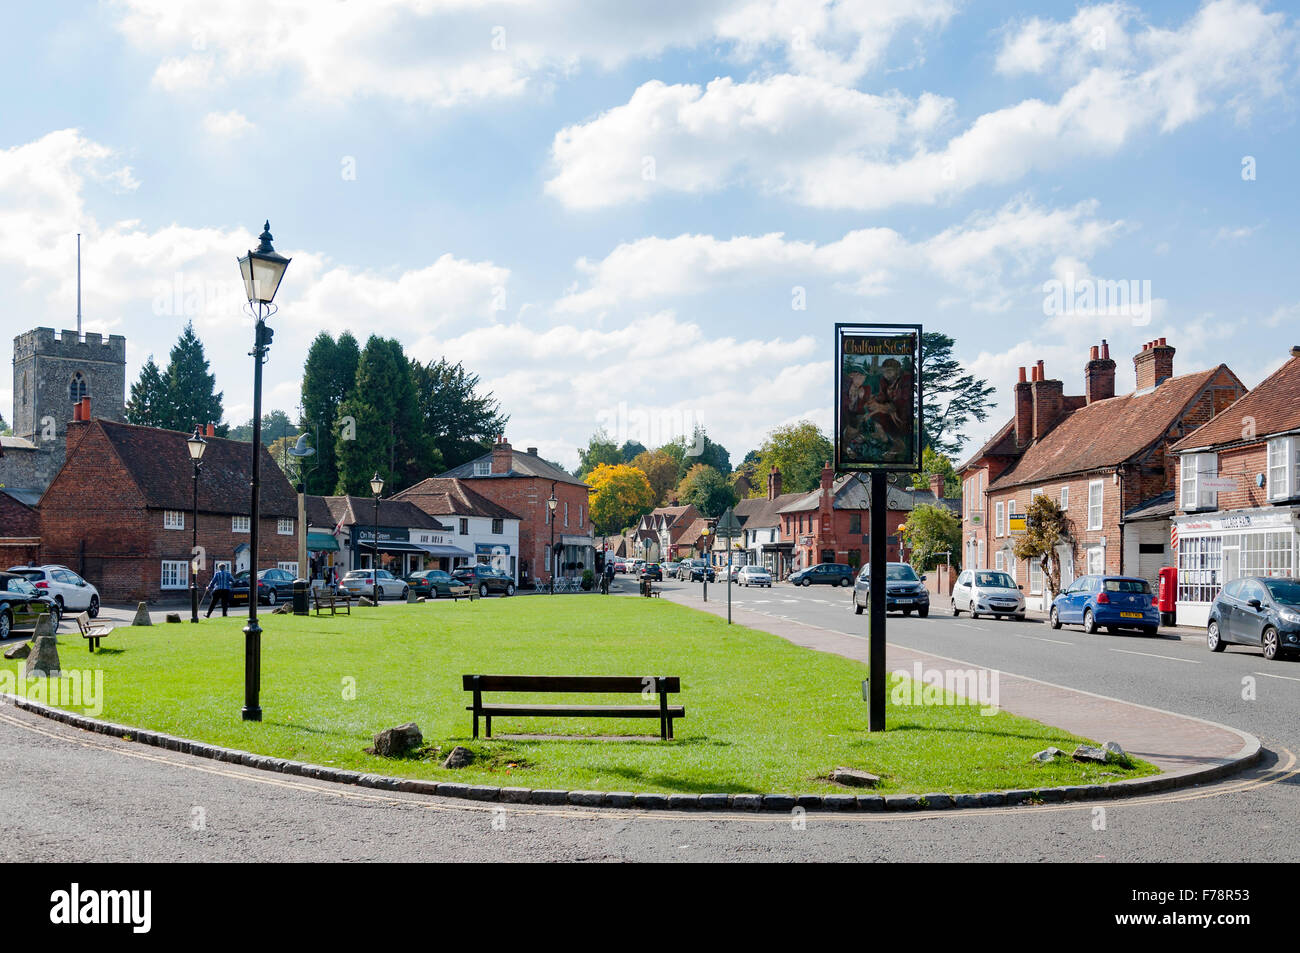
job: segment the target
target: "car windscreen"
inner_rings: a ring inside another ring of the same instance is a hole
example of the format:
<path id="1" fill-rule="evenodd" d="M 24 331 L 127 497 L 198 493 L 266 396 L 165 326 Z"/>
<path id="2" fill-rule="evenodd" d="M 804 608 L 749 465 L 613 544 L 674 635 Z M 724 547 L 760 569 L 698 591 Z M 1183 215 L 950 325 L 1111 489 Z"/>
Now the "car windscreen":
<path id="1" fill-rule="evenodd" d="M 25 578 L 21 578 L 7 577 L 0 580 L 0 590 L 7 591 L 23 597 L 29 597 L 37 595 L 37 591 L 33 585 Z"/>
<path id="2" fill-rule="evenodd" d="M 975 577 L 976 586 L 988 588 L 1001 588 L 1012 589 L 1016 588 L 1016 584 L 1006 572 L 976 572 Z"/>
<path id="3" fill-rule="evenodd" d="M 1105 579 L 1104 588 L 1109 592 L 1140 593 L 1147 594 L 1151 593 L 1150 585 L 1145 580 L 1123 579 Z"/>
<path id="4" fill-rule="evenodd" d="M 14 569 L 9 572 L 29 580 L 39 580 L 43 579 L 45 574 L 43 570 L 34 570 Z"/>
<path id="5" fill-rule="evenodd" d="M 889 581 L 917 581 L 918 577 L 910 565 L 888 565 L 886 572 L 886 579 Z"/>
<path id="6" fill-rule="evenodd" d="M 1263 581 L 1274 600 L 1280 603 L 1293 606 L 1300 606 L 1300 581 L 1288 579 L 1269 579 Z"/>

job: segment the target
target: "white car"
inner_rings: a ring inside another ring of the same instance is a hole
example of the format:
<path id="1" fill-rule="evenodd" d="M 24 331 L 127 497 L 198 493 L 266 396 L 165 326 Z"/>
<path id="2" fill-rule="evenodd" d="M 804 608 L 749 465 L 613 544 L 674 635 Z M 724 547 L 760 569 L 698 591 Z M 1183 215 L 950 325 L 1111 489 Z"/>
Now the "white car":
<path id="1" fill-rule="evenodd" d="M 378 598 L 395 597 L 405 598 L 409 587 L 404 581 L 392 575 L 387 570 L 379 569 L 375 579 L 372 570 L 354 570 L 347 573 L 342 579 L 340 587 L 351 595 L 368 597 L 374 595 L 377 583 Z"/>
<path id="2" fill-rule="evenodd" d="M 952 615 L 959 616 L 962 611 L 968 611 L 973 619 L 978 619 L 981 614 L 998 617 L 1009 616 L 1021 621 L 1025 619 L 1026 603 L 1021 589 L 1007 572 L 992 570 L 968 570 L 960 573 L 952 593 Z"/>
<path id="3" fill-rule="evenodd" d="M 736 578 L 738 584 L 747 587 L 754 585 L 771 588 L 772 578 L 770 572 L 762 566 L 754 565 L 745 565 L 740 568 Z"/>
<path id="4" fill-rule="evenodd" d="M 65 566 L 56 564 L 13 567 L 7 571 L 24 577 L 43 595 L 48 595 L 55 601 L 60 617 L 70 611 L 76 613 L 85 612 L 92 618 L 97 618 L 100 608 L 100 598 L 96 587 Z"/>

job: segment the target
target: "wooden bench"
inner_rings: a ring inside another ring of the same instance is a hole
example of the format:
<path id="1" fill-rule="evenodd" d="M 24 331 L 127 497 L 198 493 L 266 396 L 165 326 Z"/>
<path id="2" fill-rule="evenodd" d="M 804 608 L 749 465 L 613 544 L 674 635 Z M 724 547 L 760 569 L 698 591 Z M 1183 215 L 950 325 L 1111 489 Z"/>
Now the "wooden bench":
<path id="1" fill-rule="evenodd" d="M 326 590 L 322 588 L 312 588 L 314 608 L 318 617 L 322 610 L 326 608 L 330 610 L 331 615 L 335 615 L 339 608 L 346 609 L 346 614 L 350 615 L 352 596 L 348 593 L 339 593 L 333 590 Z"/>
<path id="2" fill-rule="evenodd" d="M 114 627 L 104 623 L 92 622 L 88 613 L 83 612 L 74 616 L 76 622 L 82 637 L 88 640 L 90 650 L 93 654 L 99 648 L 100 640 L 108 636 Z"/>
<path id="3" fill-rule="evenodd" d="M 453 592 L 449 593 L 455 602 L 458 602 L 460 598 L 466 598 L 472 602 L 480 598 L 477 587 L 472 585 L 466 593 L 458 594 Z"/>
<path id="4" fill-rule="evenodd" d="M 684 707 L 668 705 L 668 695 L 681 692 L 679 677 L 605 676 L 530 676 L 508 675 L 463 675 L 463 689 L 473 693 L 473 703 L 465 709 L 473 713 L 473 739 L 479 738 L 479 717 L 486 717 L 486 736 L 492 737 L 492 716 L 655 718 L 659 720 L 661 740 L 673 739 L 673 719 L 685 717 Z M 616 693 L 637 694 L 647 697 L 651 693 L 658 693 L 658 705 L 506 704 L 483 702 L 483 692 L 580 693 Z"/>

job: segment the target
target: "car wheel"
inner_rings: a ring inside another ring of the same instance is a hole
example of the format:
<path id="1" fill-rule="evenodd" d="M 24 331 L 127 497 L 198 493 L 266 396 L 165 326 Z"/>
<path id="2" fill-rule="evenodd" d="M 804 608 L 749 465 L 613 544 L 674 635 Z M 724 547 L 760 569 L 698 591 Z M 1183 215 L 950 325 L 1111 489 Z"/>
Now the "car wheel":
<path id="1" fill-rule="evenodd" d="M 951 613 L 953 617 L 959 617 L 961 612 L 957 605 L 954 601 L 951 607 Z"/>
<path id="2" fill-rule="evenodd" d="M 864 606 L 856 603 L 856 600 L 854 608 L 855 614 L 860 615 L 864 612 Z"/>
<path id="3" fill-rule="evenodd" d="M 978 620 L 980 617 L 976 610 L 974 601 L 972 599 L 969 604 L 969 613 L 972 620 Z"/>
<path id="4" fill-rule="evenodd" d="M 51 607 L 52 623 L 52 627 L 55 632 L 58 631 L 64 611 L 62 602 L 57 599 Z"/>
<path id="5" fill-rule="evenodd" d="M 801 586 L 807 587 L 811 585 L 811 580 L 806 577 L 801 580 Z"/>
<path id="6" fill-rule="evenodd" d="M 481 583 L 479 587 L 479 594 L 481 598 L 486 598 L 490 592 L 486 583 Z"/>
<path id="7" fill-rule="evenodd" d="M 97 618 L 100 608 L 100 603 L 97 595 L 92 595 L 88 609 L 88 614 L 91 619 Z"/>
<path id="8" fill-rule="evenodd" d="M 852 579 L 846 577 L 841 580 L 840 585 L 844 587 L 851 585 Z"/>
<path id="9" fill-rule="evenodd" d="M 409 595 L 409 587 L 404 586 L 400 598 L 403 600 L 407 599 Z"/>
<path id="10" fill-rule="evenodd" d="M 1050 611 L 1049 616 L 1049 624 L 1052 629 L 1061 629 L 1061 623 L 1057 607 L 1053 606 Z"/>
<path id="11" fill-rule="evenodd" d="M 1277 630 L 1270 626 L 1265 629 L 1262 636 L 1262 648 L 1265 659 L 1272 661 L 1278 658 L 1280 651 L 1280 642 Z"/>
<path id="12" fill-rule="evenodd" d="M 383 586 L 376 587 L 375 597 L 376 595 L 376 601 L 379 601 L 385 598 L 385 592 Z"/>
<path id="13" fill-rule="evenodd" d="M 8 610 L 0 611 L 0 640 L 7 639 L 10 637 L 12 630 L 12 616 Z"/>
<path id="14" fill-rule="evenodd" d="M 1083 616 L 1083 628 L 1086 633 L 1091 634 L 1097 634 L 1098 628 L 1093 613 L 1091 609 L 1086 609 Z"/>
<path id="15" fill-rule="evenodd" d="M 1207 646 L 1210 651 L 1220 653 L 1224 651 L 1226 647 L 1226 643 L 1221 639 L 1219 627 L 1217 620 L 1211 620 L 1207 627 Z"/>
<path id="16" fill-rule="evenodd" d="M 929 609 L 927 608 L 917 610 L 917 614 L 919 618 L 928 618 Z"/>
<path id="17" fill-rule="evenodd" d="M 57 608 L 60 615 L 64 612 L 65 607 L 62 595 L 55 595 L 54 604 Z"/>
<path id="18" fill-rule="evenodd" d="M 267 605 L 272 606 L 276 605 L 277 597 L 275 589 L 270 589 L 267 594 Z"/>
<path id="19" fill-rule="evenodd" d="M 1142 629 L 1142 630 L 1145 635 L 1153 637 L 1158 634 L 1158 627 L 1153 627 L 1149 626 Z"/>
<path id="20" fill-rule="evenodd" d="M 505 590 L 505 594 L 508 596 L 513 596 L 515 593 L 515 587 L 512 583 L 508 583 Z"/>

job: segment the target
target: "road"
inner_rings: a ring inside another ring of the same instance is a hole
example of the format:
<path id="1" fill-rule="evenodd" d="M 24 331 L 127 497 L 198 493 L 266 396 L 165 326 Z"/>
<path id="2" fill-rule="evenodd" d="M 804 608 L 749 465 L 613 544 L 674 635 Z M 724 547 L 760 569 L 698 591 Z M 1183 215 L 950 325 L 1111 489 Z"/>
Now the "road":
<path id="1" fill-rule="evenodd" d="M 1051 631 L 1045 624 L 956 620 L 937 614 L 926 620 L 891 618 L 890 638 L 922 650 L 1231 724 L 1259 735 L 1270 751 L 1259 767 L 1215 785 L 1124 801 L 924 814 L 790 815 L 632 812 L 483 805 L 359 789 L 233 767 L 70 729 L 6 706 L 0 708 L 0 797 L 22 809 L 6 812 L 0 858 L 7 861 L 74 860 L 301 861 L 381 860 L 784 861 L 1248 861 L 1300 859 L 1292 828 L 1296 812 L 1300 745 L 1296 702 L 1300 695 L 1300 664 L 1266 661 L 1240 648 L 1215 657 L 1190 638 L 1146 639 Z M 737 605 L 847 632 L 862 632 L 866 621 L 850 612 L 844 592 L 778 587 L 735 593 Z M 1244 702 L 1241 683 L 1247 674 L 1256 677 L 1258 698 Z M 710 598 L 724 594 L 725 587 L 710 586 Z M 681 586 L 683 599 L 700 588 Z"/>

